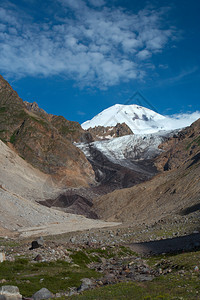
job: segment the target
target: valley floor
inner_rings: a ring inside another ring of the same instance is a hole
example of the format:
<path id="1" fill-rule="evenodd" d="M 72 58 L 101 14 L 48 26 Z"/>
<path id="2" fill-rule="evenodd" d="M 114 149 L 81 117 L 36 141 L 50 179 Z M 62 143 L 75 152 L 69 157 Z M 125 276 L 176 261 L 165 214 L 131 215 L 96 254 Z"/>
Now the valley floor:
<path id="1" fill-rule="evenodd" d="M 0 252 L 6 253 L 6 261 L 0 264 L 0 286 L 9 285 L 14 285 L 18 286 L 21 294 L 25 297 L 31 297 L 35 292 L 44 287 L 48 289 L 59 299 L 162 299 L 200 299 L 200 287 L 199 283 L 200 275 L 200 236 L 199 231 L 200 227 L 199 220 L 200 214 L 196 211 L 186 216 L 168 217 L 152 225 L 142 225 L 128 226 L 122 225 L 110 228 L 103 228 L 65 233 L 58 235 L 51 235 L 44 237 L 44 243 L 41 247 L 30 250 L 32 238 L 28 237 L 0 239 Z"/>

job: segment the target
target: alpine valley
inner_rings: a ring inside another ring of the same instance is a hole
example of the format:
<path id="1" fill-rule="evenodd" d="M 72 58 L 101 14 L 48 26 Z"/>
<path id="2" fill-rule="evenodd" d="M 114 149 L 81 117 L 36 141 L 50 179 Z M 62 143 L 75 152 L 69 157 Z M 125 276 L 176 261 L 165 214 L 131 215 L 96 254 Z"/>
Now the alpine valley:
<path id="1" fill-rule="evenodd" d="M 0 235 L 0 254 L 4 253 L 5 261 L 0 264 L 0 287 L 4 282 L 8 285 L 17 284 L 26 296 L 30 297 L 38 288 L 47 287 L 59 298 L 80 294 L 86 289 L 90 290 L 99 287 L 106 294 L 103 286 L 107 284 L 107 294 L 111 293 L 111 297 L 106 299 L 130 299 L 129 289 L 141 292 L 137 299 L 159 299 L 153 297 L 158 295 L 157 284 L 163 289 L 165 278 L 168 283 L 167 287 L 176 299 L 195 299 L 197 288 L 193 290 L 192 283 L 188 292 L 181 288 L 177 293 L 174 283 L 175 278 L 180 281 L 192 277 L 196 286 L 199 279 L 198 271 L 193 271 L 197 263 L 191 258 L 191 268 L 178 256 L 177 260 L 168 253 L 198 251 L 200 247 L 199 219 L 200 212 L 200 120 L 195 113 L 189 118 L 164 116 L 152 110 L 134 104 L 128 105 L 117 104 L 104 110 L 92 119 L 85 122 L 81 125 L 77 122 L 67 120 L 62 116 L 49 115 L 35 103 L 23 101 L 4 78 L 0 76 Z M 84 299 L 103 299 L 92 291 L 87 291 Z M 15 259 L 18 263 L 16 274 L 13 278 L 9 270 L 14 270 Z M 164 290 L 163 299 L 168 299 L 168 290 Z M 67 271 L 60 274 L 63 262 Z M 123 284 L 127 285 L 124 294 L 120 294 L 123 289 Z M 54 272 L 55 284 L 49 272 Z M 117 295 L 111 285 L 116 284 Z M 152 254 L 163 254 L 156 259 Z M 21 261 L 16 260 L 16 256 L 22 256 Z M 32 247 L 28 248 L 33 237 Z M 38 271 L 42 265 L 43 272 Z M 181 298 L 186 293 L 187 298 Z M 38 263 L 33 264 L 34 258 Z"/>

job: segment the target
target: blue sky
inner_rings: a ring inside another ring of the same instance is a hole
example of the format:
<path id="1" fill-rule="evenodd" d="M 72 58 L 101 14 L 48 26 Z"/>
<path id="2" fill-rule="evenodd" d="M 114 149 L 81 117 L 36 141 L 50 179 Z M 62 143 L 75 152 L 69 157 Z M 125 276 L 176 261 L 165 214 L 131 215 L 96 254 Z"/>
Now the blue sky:
<path id="1" fill-rule="evenodd" d="M 47 0 L 43 1 L 35 0 L 1 0 L 0 9 L 0 73 L 7 79 L 23 100 L 31 102 L 36 101 L 40 107 L 53 114 L 64 116 L 68 119 L 83 122 L 92 117 L 104 109 L 117 103 L 124 104 L 138 89 L 160 114 L 170 114 L 192 112 L 200 109 L 199 97 L 200 93 L 200 24 L 199 20 L 200 2 L 196 0 L 141 1 L 137 0 Z M 148 107 L 147 103 L 141 104 Z M 137 102 L 133 100 L 130 104 Z"/>

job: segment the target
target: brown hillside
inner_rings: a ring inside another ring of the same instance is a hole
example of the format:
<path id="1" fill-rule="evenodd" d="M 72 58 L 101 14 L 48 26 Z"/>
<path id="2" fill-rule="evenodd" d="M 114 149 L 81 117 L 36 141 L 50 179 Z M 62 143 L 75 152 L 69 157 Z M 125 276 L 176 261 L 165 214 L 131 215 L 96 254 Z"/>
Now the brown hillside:
<path id="1" fill-rule="evenodd" d="M 118 221 L 122 221 L 126 223 L 140 223 L 144 222 L 149 223 L 156 221 L 169 214 L 180 214 L 186 211 L 198 209 L 197 208 L 200 201 L 200 135 L 199 131 L 200 125 L 200 119 L 177 135 L 162 146 L 169 150 L 157 157 L 156 164 L 163 168 L 166 164 L 166 157 L 171 170 L 159 174 L 149 181 L 127 189 L 117 190 L 111 193 L 96 199 L 94 206 L 95 212 L 102 218 L 106 220 Z"/>
<path id="2" fill-rule="evenodd" d="M 158 169 L 162 171 L 170 170 L 178 168 L 189 160 L 197 154 L 199 153 L 200 141 L 200 121 L 198 120 L 191 125 L 191 126 L 184 129 L 164 143 L 160 145 L 160 149 L 166 150 L 156 159 L 155 164 Z"/>
<path id="3" fill-rule="evenodd" d="M 28 162 L 42 171 L 49 174 L 53 174 L 58 180 L 62 180 L 63 184 L 76 186 L 87 185 L 94 182 L 94 173 L 90 164 L 82 152 L 72 144 L 73 136 L 75 140 L 82 136 L 84 133 L 81 127 L 78 123 L 68 121 L 62 117 L 54 117 L 49 115 L 35 105 L 29 105 L 23 101 L 2 76 L 0 76 L 0 139 L 9 145 L 10 142 L 13 148 Z M 62 131 L 60 128 L 59 122 L 54 121 L 60 119 L 62 120 Z"/>

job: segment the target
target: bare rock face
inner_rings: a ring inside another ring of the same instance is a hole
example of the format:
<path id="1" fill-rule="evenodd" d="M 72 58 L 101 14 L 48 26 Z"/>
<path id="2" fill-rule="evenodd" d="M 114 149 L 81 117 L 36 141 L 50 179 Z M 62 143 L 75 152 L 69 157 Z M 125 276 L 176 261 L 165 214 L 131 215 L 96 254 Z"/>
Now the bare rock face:
<path id="1" fill-rule="evenodd" d="M 191 159 L 196 160 L 200 159 L 200 153 L 199 155 L 200 145 L 200 118 L 190 126 L 182 130 L 178 133 L 173 136 L 159 146 L 160 150 L 161 149 L 165 151 L 156 159 L 155 164 L 158 170 L 163 171 L 167 171 L 179 168 L 182 165 Z"/>
<path id="2" fill-rule="evenodd" d="M 48 115 L 43 109 L 39 108 L 38 104 L 36 102 L 30 103 L 26 101 L 24 101 L 24 104 L 27 110 L 34 113 Z"/>
<path id="3" fill-rule="evenodd" d="M 18 287 L 14 286 L 12 286 L 6 285 L 8 286 L 2 286 L 0 289 L 0 299 L 11 300 L 18 300 L 22 299 L 22 295 L 19 292 L 19 291 Z"/>
<path id="4" fill-rule="evenodd" d="M 40 108 L 36 102 L 30 103 L 26 101 L 24 101 L 25 106 L 28 111 L 33 113 L 48 120 L 57 130 L 58 132 L 63 138 L 68 140 L 72 142 L 92 142 L 93 140 L 91 136 L 88 132 L 83 129 L 79 123 L 74 121 L 70 121 L 66 119 L 62 116 L 57 116 L 50 114 L 46 113 L 43 109 Z"/>
<path id="5" fill-rule="evenodd" d="M 97 126 L 93 128 L 90 128 L 86 131 L 91 134 L 93 141 L 105 140 L 108 139 L 112 138 L 121 137 L 127 135 L 133 134 L 132 130 L 129 127 L 126 123 L 122 123 L 122 124 L 119 123 L 115 126 L 106 126 L 108 127 L 101 126 Z"/>
<path id="6" fill-rule="evenodd" d="M 58 131 L 61 136 L 66 139 L 72 142 L 91 142 L 93 141 L 91 136 L 87 131 L 83 130 L 81 126 L 78 122 L 70 121 L 66 120 L 63 116 L 56 116 L 50 115 L 50 119 L 51 123 Z"/>
<path id="7" fill-rule="evenodd" d="M 31 104 L 23 101 L 7 82 L 0 75 L 0 139 L 12 147 L 22 157 L 28 162 L 45 173 L 54 175 L 55 179 L 59 181 L 62 180 L 64 185 L 75 186 L 87 186 L 95 181 L 92 167 L 82 152 L 78 148 L 73 145 L 72 141 L 76 141 L 81 139 L 85 132 L 78 123 L 69 121 L 64 118 L 50 115 L 38 107 L 36 103 Z"/>

